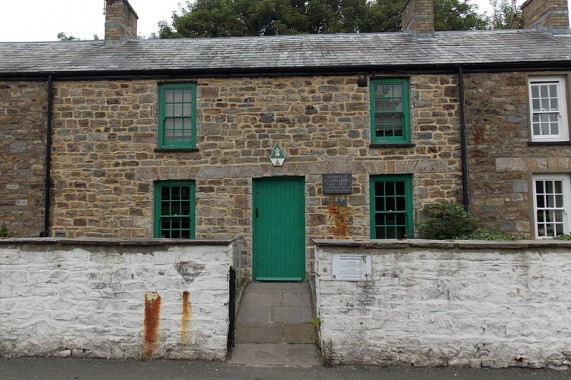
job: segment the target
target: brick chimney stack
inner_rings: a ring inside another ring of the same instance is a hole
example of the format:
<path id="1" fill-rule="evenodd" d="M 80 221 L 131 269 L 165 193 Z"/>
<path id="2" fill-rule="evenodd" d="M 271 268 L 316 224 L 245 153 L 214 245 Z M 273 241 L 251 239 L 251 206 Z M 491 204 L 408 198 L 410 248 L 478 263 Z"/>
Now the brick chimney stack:
<path id="1" fill-rule="evenodd" d="M 132 39 L 137 39 L 137 24 L 138 16 L 127 0 L 105 0 L 105 45 L 108 46 L 122 45 Z"/>
<path id="2" fill-rule="evenodd" d="M 567 0 L 527 0 L 521 7 L 522 11 L 523 25 L 526 29 L 530 28 L 545 29 L 555 34 L 562 33 L 569 33 L 569 19 L 568 4 Z"/>
<path id="3" fill-rule="evenodd" d="M 430 38 L 434 36 L 434 5 L 433 0 L 408 0 L 406 3 L 402 13 L 402 31 L 405 32 L 412 33 L 415 37 L 422 38 Z"/>

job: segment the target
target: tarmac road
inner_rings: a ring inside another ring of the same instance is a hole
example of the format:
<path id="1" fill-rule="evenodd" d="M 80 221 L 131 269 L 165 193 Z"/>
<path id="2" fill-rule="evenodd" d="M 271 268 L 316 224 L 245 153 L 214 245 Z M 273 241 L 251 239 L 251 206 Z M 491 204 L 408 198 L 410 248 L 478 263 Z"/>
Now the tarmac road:
<path id="1" fill-rule="evenodd" d="M 310 368 L 260 367 L 233 365 L 223 362 L 177 361 L 171 360 L 154 360 L 150 361 L 55 358 L 0 358 L 0 379 L 5 380 L 49 379 L 68 380 L 117 379 L 125 380 L 176 379 L 194 380 L 198 379 L 219 380 L 227 379 L 238 380 L 246 379 L 251 380 L 374 380 L 506 380 L 524 379 L 545 380 L 571 380 L 571 370 L 529 369 L 519 368 L 497 369 L 475 369 L 447 367 L 443 368 L 432 368 L 393 366 L 385 368 L 360 366 L 340 366 L 331 368 L 317 367 Z"/>

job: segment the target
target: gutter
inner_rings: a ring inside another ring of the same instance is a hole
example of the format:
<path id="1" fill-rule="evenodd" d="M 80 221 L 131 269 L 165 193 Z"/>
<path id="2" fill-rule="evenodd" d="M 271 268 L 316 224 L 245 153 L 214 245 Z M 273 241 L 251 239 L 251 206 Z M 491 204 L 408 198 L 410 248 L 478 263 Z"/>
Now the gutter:
<path id="1" fill-rule="evenodd" d="M 44 230 L 40 236 L 43 237 L 50 237 L 50 220 L 51 198 L 51 153 L 53 141 L 52 140 L 52 126 L 53 104 L 53 79 L 52 75 L 48 75 L 48 81 L 47 96 L 48 100 L 47 107 L 47 116 L 46 139 L 45 176 L 45 185 L 44 187 L 45 191 L 44 214 Z"/>
<path id="2" fill-rule="evenodd" d="M 379 65 L 310 66 L 278 67 L 206 68 L 165 69 L 120 70 L 80 71 L 61 71 L 56 73 L 43 71 L 31 72 L 0 72 L 0 80 L 34 80 L 43 81 L 47 75 L 57 75 L 57 81 L 82 80 L 111 80 L 146 79 L 151 78 L 160 80 L 213 78 L 256 77 L 274 77 L 313 76 L 364 75 L 368 73 L 375 75 L 397 75 L 431 73 L 446 73 L 455 74 L 461 68 L 466 72 L 474 73 L 481 72 L 545 71 L 568 71 L 571 67 L 571 60 L 543 62 L 515 62 L 435 64 Z"/>
<path id="3" fill-rule="evenodd" d="M 465 107 L 464 79 L 463 72 L 463 68 L 459 66 L 458 71 L 459 102 L 461 141 L 461 155 L 462 177 L 462 183 L 463 205 L 466 211 L 469 212 L 470 201 L 469 194 L 469 172 L 467 152 L 467 134 L 466 130 Z"/>

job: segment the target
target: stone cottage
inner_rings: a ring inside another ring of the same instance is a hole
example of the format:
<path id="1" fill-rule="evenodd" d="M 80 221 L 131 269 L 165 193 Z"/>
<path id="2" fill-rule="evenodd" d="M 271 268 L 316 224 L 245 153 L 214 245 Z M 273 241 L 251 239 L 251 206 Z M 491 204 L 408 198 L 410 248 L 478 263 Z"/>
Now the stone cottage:
<path id="1" fill-rule="evenodd" d="M 533 238 L 547 238 L 571 231 L 571 156 L 568 112 L 571 65 L 571 38 L 566 0 L 528 0 L 523 6 L 525 30 L 435 32 L 432 0 L 409 0 L 403 13 L 402 33 L 310 35 L 207 39 L 137 40 L 137 15 L 127 0 L 107 0 L 105 41 L 0 43 L 0 223 L 5 223 L 10 237 L 192 238 L 242 238 L 242 277 L 254 280 L 302 280 L 313 271 L 312 238 L 389 239 L 412 238 L 425 205 L 450 199 L 463 203 L 481 225 Z"/>

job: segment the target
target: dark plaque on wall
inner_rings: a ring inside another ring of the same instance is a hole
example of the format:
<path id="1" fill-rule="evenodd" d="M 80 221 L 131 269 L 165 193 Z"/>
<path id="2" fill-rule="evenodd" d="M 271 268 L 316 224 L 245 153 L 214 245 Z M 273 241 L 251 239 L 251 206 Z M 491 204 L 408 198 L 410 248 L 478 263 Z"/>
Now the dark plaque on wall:
<path id="1" fill-rule="evenodd" d="M 323 194 L 348 194 L 352 193 L 352 174 L 323 174 L 322 180 L 323 188 Z"/>

